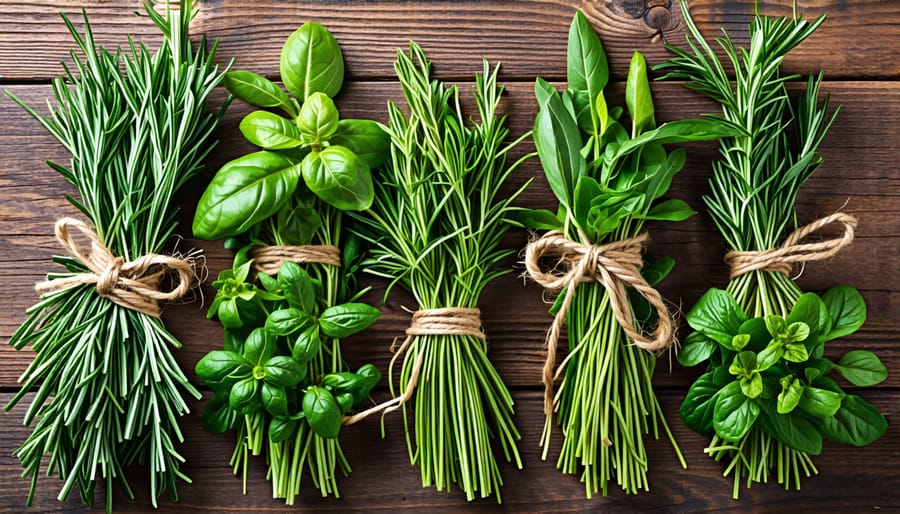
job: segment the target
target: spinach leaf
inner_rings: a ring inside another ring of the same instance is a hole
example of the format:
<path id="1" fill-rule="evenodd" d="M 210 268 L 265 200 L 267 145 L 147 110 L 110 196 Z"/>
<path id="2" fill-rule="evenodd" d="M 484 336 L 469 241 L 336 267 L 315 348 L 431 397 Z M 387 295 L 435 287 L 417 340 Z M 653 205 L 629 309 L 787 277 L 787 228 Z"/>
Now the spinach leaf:
<path id="1" fill-rule="evenodd" d="M 819 455 L 822 450 L 822 436 L 814 425 L 800 413 L 794 412 L 790 414 L 777 414 L 769 402 L 762 402 L 763 415 L 759 418 L 761 428 L 790 448 L 813 455 Z"/>
<path id="2" fill-rule="evenodd" d="M 362 159 L 345 147 L 334 145 L 323 149 L 319 152 L 312 152 L 302 161 L 302 175 L 308 188 L 325 202 L 340 210 L 363 210 L 370 207 L 374 199 L 374 191 L 370 169 Z"/>
<path id="3" fill-rule="evenodd" d="M 244 117 L 239 126 L 240 131 L 250 143 L 268 150 L 288 149 L 298 147 L 303 143 L 301 133 L 293 122 L 281 116 L 265 111 L 254 111 Z"/>
<path id="4" fill-rule="evenodd" d="M 512 212 L 510 216 L 510 221 L 519 226 L 540 230 L 558 230 L 562 228 L 563 224 L 556 214 L 548 210 L 542 209 L 524 209 L 524 208 Z"/>
<path id="5" fill-rule="evenodd" d="M 279 107 L 292 117 L 296 117 L 297 111 L 290 97 L 277 85 L 263 76 L 247 71 L 233 71 L 225 74 L 223 83 L 227 90 L 236 97 L 252 105 L 260 107 Z"/>
<path id="6" fill-rule="evenodd" d="M 824 341 L 830 340 L 850 334 L 856 331 L 864 324 L 867 314 L 866 304 L 857 290 L 848 286 L 838 286 L 830 289 L 823 295 L 822 299 L 828 309 L 831 319 L 831 329 L 824 337 Z"/>
<path id="7" fill-rule="evenodd" d="M 841 394 L 826 390 L 812 387 L 804 387 L 802 395 L 798 404 L 799 408 L 811 416 L 818 418 L 823 418 L 833 416 L 841 406 L 842 401 Z"/>
<path id="8" fill-rule="evenodd" d="M 283 46 L 280 59 L 280 73 L 286 88 L 303 104 L 315 92 L 321 92 L 330 97 L 334 97 L 340 91 L 344 76 L 344 65 L 342 53 L 337 41 L 327 29 L 317 22 L 310 21 L 305 23 L 292 34 Z"/>
<path id="9" fill-rule="evenodd" d="M 746 315 L 730 294 L 723 290 L 713 288 L 705 293 L 688 313 L 686 319 L 691 327 L 718 342 L 727 349 L 733 349 L 731 345 L 732 338 L 740 332 L 740 328 L 747 319 Z"/>
<path id="10" fill-rule="evenodd" d="M 815 419 L 814 422 L 823 436 L 828 439 L 837 442 L 857 446 L 865 446 L 875 441 L 883 435 L 887 428 L 887 422 L 882 414 L 866 401 L 856 395 L 847 395 L 842 400 L 840 409 L 831 417 Z"/>
<path id="11" fill-rule="evenodd" d="M 715 403 L 713 415 L 713 427 L 716 433 L 725 440 L 732 442 L 737 442 L 751 429 L 760 412 L 760 407 L 757 401 L 747 397 L 742 393 L 740 382 L 736 381 L 729 384 L 718 393 Z"/>
<path id="12" fill-rule="evenodd" d="M 871 352 L 862 350 L 855 350 L 847 353 L 842 357 L 837 364 L 832 365 L 840 374 L 852 384 L 856 386 L 872 386 L 883 382 L 887 377 L 887 370 L 885 366 L 875 354 Z"/>
<path id="13" fill-rule="evenodd" d="M 640 149 L 649 143 L 668 144 L 710 140 L 735 135 L 735 130 L 716 122 L 704 120 L 678 120 L 663 124 L 657 128 L 643 133 L 635 138 L 626 141 L 619 145 L 612 154 L 604 154 L 608 166 L 615 165 L 616 161 Z"/>
<path id="14" fill-rule="evenodd" d="M 717 394 L 721 387 L 713 381 L 713 371 L 708 371 L 697 379 L 690 388 L 681 406 L 680 411 L 681 416 L 687 426 L 699 433 L 709 435 L 713 434 L 713 415 Z"/>
<path id="15" fill-rule="evenodd" d="M 677 353 L 677 359 L 680 364 L 687 367 L 694 366 L 709 359 L 718 346 L 715 340 L 708 337 L 701 332 L 693 332 L 686 337 L 682 346 Z"/>

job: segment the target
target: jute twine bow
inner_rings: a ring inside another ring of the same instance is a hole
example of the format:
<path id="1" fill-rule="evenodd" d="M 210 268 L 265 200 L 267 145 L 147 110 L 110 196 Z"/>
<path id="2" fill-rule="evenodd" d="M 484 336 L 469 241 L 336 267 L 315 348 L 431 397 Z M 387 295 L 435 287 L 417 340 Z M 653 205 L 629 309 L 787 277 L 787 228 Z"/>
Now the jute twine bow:
<path id="1" fill-rule="evenodd" d="M 281 245 L 279 246 L 265 246 L 253 248 L 250 252 L 250 256 L 254 259 L 253 264 L 256 271 L 276 276 L 284 262 L 288 261 L 300 263 L 318 263 L 341 267 L 341 252 L 338 247 L 329 245 Z"/>
<path id="2" fill-rule="evenodd" d="M 416 336 L 429 335 L 450 335 L 471 336 L 482 340 L 487 338 L 481 328 L 480 309 L 473 308 L 449 307 L 445 308 L 418 310 L 414 313 L 411 324 L 406 330 L 406 337 L 394 354 L 389 365 L 389 383 L 391 379 L 391 372 L 398 357 L 404 354 L 409 348 Z M 410 400 L 414 392 L 418 382 L 423 364 L 425 352 L 420 350 L 411 371 L 406 388 L 400 396 L 372 407 L 355 415 L 345 417 L 343 421 L 344 425 L 350 425 L 360 421 L 370 415 L 380 412 L 384 415 L 399 408 Z M 395 352 L 395 345 L 391 345 L 391 351 Z"/>
<path id="3" fill-rule="evenodd" d="M 854 230 L 857 225 L 857 217 L 838 212 L 822 218 L 796 230 L 787 237 L 782 246 L 778 248 L 759 251 L 730 251 L 725 256 L 725 260 L 730 266 L 730 279 L 758 270 L 777 272 L 789 275 L 794 264 L 803 262 L 830 258 L 843 248 L 851 243 L 854 237 Z M 843 236 L 815 243 L 799 243 L 806 237 L 816 231 L 833 223 L 842 223 L 844 230 Z"/>
<path id="4" fill-rule="evenodd" d="M 555 359 L 559 337 L 578 283 L 597 281 L 606 289 L 615 318 L 623 330 L 639 348 L 654 352 L 665 350 L 674 343 L 674 331 L 672 319 L 660 294 L 646 282 L 640 273 L 643 262 L 641 254 L 648 237 L 646 232 L 632 238 L 603 245 L 582 244 L 568 239 L 559 231 L 552 231 L 530 243 L 526 248 L 525 261 L 527 272 L 532 279 L 547 289 L 554 290 L 567 289 L 563 301 L 547 334 L 547 356 L 543 368 L 543 382 L 545 387 L 544 412 L 549 416 L 553 410 L 553 383 L 564 368 L 565 362 L 555 371 Z M 658 314 L 658 323 L 651 336 L 647 337 L 635 328 L 627 293 L 626 286 L 631 286 L 648 301 Z M 552 270 L 545 272 L 540 266 L 542 259 L 555 259 L 557 264 Z"/>
<path id="5" fill-rule="evenodd" d="M 56 222 L 55 229 L 56 238 L 69 254 L 77 258 L 90 272 L 42 282 L 35 285 L 35 290 L 41 294 L 57 291 L 85 284 L 95 284 L 96 292 L 123 307 L 158 318 L 161 312 L 159 302 L 178 299 L 190 291 L 194 277 L 194 267 L 187 261 L 171 256 L 156 254 L 148 254 L 126 263 L 121 257 L 116 257 L 102 242 L 92 228 L 82 221 L 71 218 L 62 218 Z M 174 271 L 177 277 L 174 288 L 169 291 L 159 291 L 160 282 L 168 271 Z M 78 230 L 90 243 L 89 249 L 78 245 L 69 229 Z"/>

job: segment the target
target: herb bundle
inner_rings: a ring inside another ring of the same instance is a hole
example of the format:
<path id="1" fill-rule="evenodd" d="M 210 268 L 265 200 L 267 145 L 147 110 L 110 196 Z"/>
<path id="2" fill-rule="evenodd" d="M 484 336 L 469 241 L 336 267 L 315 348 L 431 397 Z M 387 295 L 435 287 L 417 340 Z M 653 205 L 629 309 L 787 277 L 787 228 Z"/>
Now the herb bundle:
<path id="1" fill-rule="evenodd" d="M 647 456 L 642 437 L 652 430 L 656 438 L 661 423 L 684 467 L 684 460 L 665 421 L 651 384 L 656 360 L 655 354 L 675 344 L 671 318 L 661 297 L 652 286 L 666 276 L 675 263 L 668 257 L 644 263 L 641 255 L 647 236 L 643 229 L 646 220 L 681 221 L 695 213 L 682 199 L 660 200 L 686 161 L 683 148 L 667 153 L 662 144 L 714 139 L 731 131 L 711 121 L 677 121 L 656 126 L 645 61 L 635 52 L 628 74 L 625 100 L 631 120 L 630 133 L 619 121 L 623 108 L 608 109 L 604 94 L 609 72 L 601 41 L 582 12 L 575 13 L 568 39 L 568 90 L 560 94 L 553 86 L 539 78 L 535 88 L 539 109 L 533 133 L 535 144 L 550 187 L 560 203 L 557 212 L 538 210 L 519 212 L 519 220 L 524 226 L 551 231 L 528 245 L 525 262 L 530 276 L 545 287 L 561 292 L 551 312 L 556 318 L 548 333 L 548 356 L 544 369 L 546 423 L 542 440 L 545 459 L 549 451 L 553 414 L 556 410 L 564 438 L 557 466 L 565 473 L 580 474 L 588 497 L 599 490 L 605 495 L 612 478 L 629 494 L 647 488 Z M 554 370 L 557 339 L 564 323 L 568 329 L 569 353 L 558 370 Z M 553 381 L 564 369 L 565 375 L 554 397 Z M 554 267 L 546 272 L 541 266 L 549 262 Z"/>
<path id="2" fill-rule="evenodd" d="M 343 211 L 369 208 L 374 194 L 370 169 L 386 159 L 388 137 L 374 121 L 341 119 L 331 97 L 338 93 L 343 82 L 344 63 L 338 42 L 322 25 L 310 21 L 291 34 L 281 52 L 281 76 L 292 97 L 269 79 L 248 71 L 228 72 L 224 83 L 231 93 L 254 106 L 280 108 L 288 117 L 260 109 L 245 116 L 239 128 L 248 141 L 264 149 L 228 162 L 218 171 L 199 202 L 194 221 L 194 234 L 207 240 L 229 236 L 226 246 L 237 250 L 232 269 L 224 270 L 212 285 L 218 290 L 207 315 L 218 318 L 225 329 L 224 349 L 210 352 L 196 365 L 196 372 L 215 393 L 203 414 L 205 427 L 211 432 L 237 431 L 237 444 L 231 460 L 235 474 L 243 474 L 245 490 L 249 455 L 266 455 L 274 496 L 294 504 L 305 469 L 323 496 L 339 496 L 335 475 L 338 469 L 346 475 L 351 470 L 337 439 L 346 414 L 367 397 L 382 375 L 369 363 L 352 372 L 342 357 L 339 340 L 365 329 L 380 316 L 377 308 L 358 302 L 354 275 L 361 257 L 358 238 L 347 237 Z"/>
<path id="3" fill-rule="evenodd" d="M 819 105 L 819 90 L 824 77 L 811 78 L 794 106 L 784 84 L 797 76 L 782 76 L 779 69 L 787 53 L 811 35 L 824 20 L 824 15 L 810 23 L 801 19 L 755 16 L 750 26 L 750 47 L 737 49 L 726 31 L 718 41 L 736 77 L 733 86 L 722 63 L 702 36 L 683 3 L 690 52 L 669 46 L 677 56 L 660 67 L 670 70 L 668 77 L 686 80 L 686 85 L 722 105 L 722 114 L 708 117 L 724 126 L 736 127 L 740 134 L 721 139 L 722 160 L 713 163 L 712 192 L 704 198 L 712 218 L 730 246 L 731 279 L 725 291 L 710 290 L 688 314 L 688 322 L 696 331 L 688 337 L 678 359 L 684 366 L 709 361 L 708 371 L 695 382 L 682 406 L 682 416 L 691 428 L 714 437 L 707 451 L 713 458 L 730 462 L 725 472 L 734 474 L 734 498 L 738 496 L 740 482 L 765 482 L 772 473 L 786 488 L 817 471 L 809 456 L 820 452 L 822 437 L 855 445 L 867 445 L 886 430 L 885 418 L 861 398 L 846 394 L 825 373 L 836 369 L 855 385 L 873 385 L 887 376 L 879 359 L 869 352 L 850 352 L 836 365 L 823 357 L 825 341 L 854 332 L 865 321 L 865 305 L 857 291 L 846 287 L 834 288 L 821 298 L 803 293 L 789 277 L 794 263 L 830 257 L 852 240 L 856 219 L 841 213 L 833 214 L 784 236 L 798 224 L 794 206 L 798 190 L 823 161 L 817 150 L 838 112 L 828 115 L 828 97 Z M 807 235 L 832 222 L 844 225 L 844 237 L 824 242 L 800 243 Z"/>
<path id="4" fill-rule="evenodd" d="M 223 112 L 205 112 L 209 94 L 223 79 L 204 40 L 192 51 L 187 29 L 194 12 L 189 2 L 181 2 L 179 10 L 158 14 L 148 2 L 144 7 L 164 35 L 163 45 L 155 54 L 131 40 L 127 52 L 110 52 L 96 46 L 86 14 L 83 38 L 66 17 L 62 16 L 85 59 L 80 62 L 73 51 L 74 67 L 52 83 L 57 105 L 46 118 L 15 99 L 73 154 L 69 166 L 49 164 L 77 189 L 80 197 L 68 199 L 94 226 L 65 218 L 57 223 L 57 236 L 73 256 L 53 258 L 69 271 L 51 274 L 39 287 L 42 300 L 28 310 L 28 317 L 9 342 L 18 350 L 30 344 L 37 355 L 21 378 L 22 388 L 6 408 L 10 408 L 36 387 L 37 391 L 26 414 L 25 425 L 35 424 L 32 434 L 15 453 L 32 482 L 27 502 L 33 500 L 42 456 L 49 455 L 49 474 L 56 473 L 64 483 L 58 498 L 63 501 L 77 483 L 83 503 L 93 504 L 96 478 L 106 482 L 106 509 L 111 511 L 114 481 L 133 498 L 122 468 L 135 465 L 149 465 L 149 483 L 153 504 L 164 490 L 176 499 L 176 480 L 190 480 L 178 470 L 183 460 L 175 446 L 183 440 L 177 419 L 189 411 L 182 394 L 199 395 L 175 362 L 170 347 L 181 347 L 160 321 L 158 301 L 181 296 L 189 290 L 194 277 L 189 263 L 158 254 L 175 231 L 177 207 L 172 204 L 177 190 L 199 172 L 202 162 L 215 145 L 213 135 Z M 177 270 L 179 277 L 172 292 L 158 291 L 168 266 Z M 81 232 L 84 238 L 75 237 L 71 227 Z"/>
<path id="5" fill-rule="evenodd" d="M 493 279 L 507 272 L 495 266 L 513 252 L 498 248 L 513 201 L 523 189 L 504 198 L 500 194 L 502 186 L 526 156 L 508 165 L 508 154 L 520 140 L 505 144 L 508 132 L 497 110 L 503 88 L 497 85 L 498 67 L 492 71 L 485 61 L 483 74 L 476 75 L 475 95 L 479 121 L 469 124 L 460 109 L 458 88 L 430 78 L 431 64 L 419 46 L 411 41 L 408 55 L 399 50 L 395 66 L 409 110 L 408 118 L 390 101 L 387 131 L 391 138 L 391 159 L 376 183 L 373 207 L 361 214 L 360 234 L 372 244 L 371 257 L 364 261 L 365 271 L 391 280 L 391 286 L 399 284 L 413 293 L 419 307 L 405 341 L 395 357 L 404 356 L 399 386 L 403 392 L 388 409 L 402 404 L 411 462 L 420 466 L 423 485 L 449 491 L 455 482 L 470 499 L 495 495 L 499 503 L 502 480 L 492 448 L 491 437 L 498 438 L 506 459 L 522 466 L 516 445 L 519 435 L 512 421 L 513 403 L 510 394 L 486 355 L 487 347 L 477 308 L 480 292 Z M 414 403 L 414 436 L 410 433 L 407 400 Z"/>

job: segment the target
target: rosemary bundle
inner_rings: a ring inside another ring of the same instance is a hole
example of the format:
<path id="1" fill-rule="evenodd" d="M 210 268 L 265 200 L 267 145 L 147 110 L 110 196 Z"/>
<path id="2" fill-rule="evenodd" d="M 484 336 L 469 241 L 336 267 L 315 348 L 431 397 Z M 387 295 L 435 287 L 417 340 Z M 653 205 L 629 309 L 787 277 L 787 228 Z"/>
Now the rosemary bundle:
<path id="1" fill-rule="evenodd" d="M 63 483 L 58 499 L 63 500 L 77 484 L 83 503 L 93 504 L 96 479 L 106 483 L 106 510 L 111 510 L 115 481 L 133 498 L 122 468 L 138 465 L 149 467 L 149 486 L 154 506 L 158 495 L 167 490 L 176 499 L 176 481 L 189 479 L 178 470 L 183 460 L 176 447 L 183 439 L 177 420 L 189 411 L 183 395 L 200 396 L 176 363 L 170 348 L 182 346 L 160 321 L 158 301 L 184 295 L 194 282 L 189 263 L 159 254 L 176 228 L 174 197 L 179 188 L 192 179 L 215 144 L 213 135 L 224 111 L 206 112 L 208 96 L 223 79 L 204 38 L 193 51 L 187 32 L 194 12 L 189 2 L 182 2 L 179 10 L 158 14 L 150 3 L 144 4 L 148 15 L 164 34 L 163 44 L 156 53 L 131 40 L 127 52 L 110 52 L 96 45 L 85 13 L 85 32 L 82 38 L 68 19 L 62 16 L 84 57 L 80 62 L 72 51 L 74 66 L 52 83 L 57 106 L 45 117 L 14 98 L 72 154 L 69 166 L 48 163 L 78 190 L 79 197 L 68 199 L 92 224 L 66 219 L 57 223 L 57 236 L 72 255 L 53 259 L 68 271 L 50 274 L 47 282 L 39 285 L 42 300 L 27 311 L 28 317 L 9 341 L 18 350 L 31 344 L 36 356 L 21 378 L 22 388 L 5 409 L 15 406 L 30 391 L 37 390 L 23 421 L 35 428 L 15 454 L 31 481 L 28 503 L 33 499 L 42 458 L 49 455 L 48 474 L 57 474 Z M 173 291 L 157 291 L 170 266 L 179 272 Z"/>
<path id="2" fill-rule="evenodd" d="M 475 97 L 478 108 L 478 122 L 468 123 L 460 108 L 458 88 L 430 78 L 431 64 L 418 44 L 410 43 L 409 55 L 399 50 L 395 66 L 410 113 L 407 118 L 393 102 L 389 103 L 389 124 L 385 129 L 391 137 L 391 158 L 376 181 L 373 207 L 361 214 L 360 234 L 373 245 L 364 271 L 391 280 L 391 286 L 399 284 L 413 293 L 419 309 L 395 358 L 404 355 L 399 387 L 403 392 L 388 409 L 402 404 L 411 462 L 420 466 L 423 486 L 449 491 L 455 482 L 469 500 L 494 494 L 500 502 L 501 477 L 490 439 L 497 438 L 506 458 L 522 466 L 516 445 L 519 435 L 512 421 L 513 403 L 509 393 L 487 356 L 487 344 L 477 308 L 480 292 L 493 279 L 507 272 L 495 266 L 514 252 L 497 248 L 507 228 L 505 220 L 522 188 L 503 198 L 499 191 L 524 157 L 508 166 L 508 154 L 518 141 L 506 145 L 505 117 L 496 113 L 503 89 L 497 85 L 497 72 L 484 63 L 484 73 L 476 76 Z M 412 427 L 407 417 L 410 407 L 415 411 Z"/>

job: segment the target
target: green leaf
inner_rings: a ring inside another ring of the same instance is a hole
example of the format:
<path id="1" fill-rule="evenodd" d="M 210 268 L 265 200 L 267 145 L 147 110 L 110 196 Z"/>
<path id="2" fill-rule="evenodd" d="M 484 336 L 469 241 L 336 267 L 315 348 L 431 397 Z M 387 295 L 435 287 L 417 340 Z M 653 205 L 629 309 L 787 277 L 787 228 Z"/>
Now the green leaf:
<path id="1" fill-rule="evenodd" d="M 636 215 L 634 217 L 640 219 L 650 220 L 681 221 L 686 220 L 696 213 L 685 201 L 678 199 L 670 199 L 654 205 L 646 214 Z"/>
<path id="2" fill-rule="evenodd" d="M 236 297 L 220 301 L 218 308 L 217 315 L 221 323 L 225 329 L 236 329 L 242 327 L 243 323 L 238 310 Z"/>
<path id="3" fill-rule="evenodd" d="M 290 357 L 277 355 L 270 358 L 264 365 L 265 373 L 265 381 L 272 385 L 284 388 L 288 388 L 293 387 L 300 383 L 306 377 L 307 371 L 305 367 Z"/>
<path id="4" fill-rule="evenodd" d="M 747 334 L 736 334 L 732 339 L 732 346 L 734 350 L 740 352 L 744 350 L 747 345 L 750 341 L 750 336 Z"/>
<path id="5" fill-rule="evenodd" d="M 261 365 L 269 359 L 275 352 L 277 340 L 276 336 L 264 328 L 260 327 L 253 330 L 245 340 L 243 357 L 253 365 Z"/>
<path id="6" fill-rule="evenodd" d="M 288 413 L 287 394 L 283 388 L 263 381 L 261 388 L 261 398 L 264 409 L 273 416 L 286 416 Z"/>
<path id="7" fill-rule="evenodd" d="M 763 403 L 764 414 L 759 418 L 761 427 L 768 433 L 789 447 L 799 451 L 814 455 L 820 454 L 822 449 L 822 437 L 814 425 L 808 420 L 795 412 L 788 414 L 779 414 L 773 410 L 771 405 Z"/>
<path id="8" fill-rule="evenodd" d="M 238 413 L 230 408 L 227 393 L 216 392 L 213 397 L 205 406 L 202 415 L 202 424 L 205 431 L 212 433 L 223 433 L 235 427 L 238 417 Z"/>
<path id="9" fill-rule="evenodd" d="M 364 161 L 372 171 L 385 162 L 390 156 L 390 138 L 383 128 L 377 122 L 370 120 L 347 119 L 339 121 L 336 131 L 329 139 L 330 144 L 346 147 Z"/>
<path id="10" fill-rule="evenodd" d="M 322 224 L 322 218 L 316 209 L 304 203 L 293 205 L 289 203 L 279 210 L 276 216 L 276 224 L 282 236 L 282 244 L 289 245 L 306 245 L 311 244 L 315 236 Z"/>
<path id="11" fill-rule="evenodd" d="M 713 381 L 713 371 L 708 371 L 699 377 L 691 386 L 681 406 L 680 411 L 681 416 L 687 426 L 697 432 L 706 435 L 711 435 L 713 431 L 713 417 L 716 395 L 721 388 Z"/>
<path id="12" fill-rule="evenodd" d="M 339 407 L 333 396 L 327 389 L 315 386 L 310 386 L 304 396 L 302 403 L 303 412 L 313 432 L 322 437 L 328 439 L 337 438 L 342 424 L 342 415 Z"/>
<path id="13" fill-rule="evenodd" d="M 319 331 L 319 326 L 314 324 L 308 327 L 299 334 L 293 344 L 292 349 L 292 358 L 299 363 L 305 364 L 314 358 L 321 348 L 321 341 Z"/>
<path id="14" fill-rule="evenodd" d="M 626 82 L 626 105 L 632 121 L 632 137 L 636 137 L 643 133 L 656 127 L 653 102 L 648 83 L 646 62 L 642 54 L 636 51 L 632 57 Z"/>
<path id="15" fill-rule="evenodd" d="M 301 133 L 293 122 L 281 116 L 265 111 L 254 111 L 244 117 L 239 126 L 241 132 L 250 143 L 268 150 L 288 149 L 298 147 L 303 143 Z"/>
<path id="16" fill-rule="evenodd" d="M 742 392 L 739 382 L 735 381 L 721 390 L 716 399 L 713 416 L 713 426 L 716 433 L 722 438 L 731 442 L 738 442 L 752 427 L 760 411 L 759 405 L 756 401 L 745 396 Z"/>
<path id="17" fill-rule="evenodd" d="M 335 395 L 335 400 L 339 407 L 340 411 L 342 415 L 348 413 L 352 408 L 354 404 L 354 398 L 353 394 L 349 393 L 342 393 Z"/>
<path id="18" fill-rule="evenodd" d="M 279 107 L 292 117 L 296 117 L 297 112 L 289 96 L 278 86 L 273 82 L 262 76 L 248 71 L 234 71 L 225 74 L 223 83 L 227 90 L 236 97 L 252 105 L 260 107 Z"/>
<path id="19" fill-rule="evenodd" d="M 231 408 L 239 414 L 244 415 L 251 413 L 258 409 L 260 405 L 257 393 L 259 389 L 259 383 L 254 377 L 249 377 L 236 382 L 232 387 L 229 394 L 229 404 Z"/>
<path id="20" fill-rule="evenodd" d="M 510 215 L 511 221 L 521 226 L 538 230 L 557 230 L 562 228 L 563 224 L 556 214 L 548 210 L 542 209 L 523 209 L 514 210 Z"/>
<path id="21" fill-rule="evenodd" d="M 252 366 L 250 362 L 240 355 L 231 351 L 219 350 L 215 350 L 208 353 L 199 361 L 195 367 L 196 374 L 210 387 L 215 387 L 221 385 L 229 387 L 235 382 L 240 379 L 249 376 Z"/>
<path id="22" fill-rule="evenodd" d="M 760 396 L 763 392 L 763 382 L 762 378 L 758 372 L 754 372 L 748 377 L 744 377 L 740 379 L 740 385 L 742 393 L 749 398 L 754 399 Z"/>
<path id="23" fill-rule="evenodd" d="M 365 364 L 358 369 L 356 374 L 364 378 L 361 385 L 353 391 L 354 400 L 353 404 L 356 405 L 363 401 L 370 393 L 373 388 L 378 384 L 381 379 L 381 372 L 372 364 Z"/>
<path id="24" fill-rule="evenodd" d="M 773 338 L 783 335 L 787 332 L 787 325 L 786 321 L 783 317 L 776 315 L 766 315 L 765 320 L 766 326 L 768 331 Z"/>
<path id="25" fill-rule="evenodd" d="M 362 303 L 348 303 L 340 305 L 333 306 L 326 309 L 319 318 L 319 324 L 323 333 L 327 336 L 338 339 L 342 339 L 365 329 L 377 320 L 381 314 L 378 308 Z"/>
<path id="26" fill-rule="evenodd" d="M 647 281 L 648 285 L 653 286 L 662 281 L 671 271 L 674 267 L 675 263 L 675 259 L 667 256 L 663 256 L 651 259 L 645 261 L 641 269 L 641 276 Z"/>
<path id="27" fill-rule="evenodd" d="M 848 395 L 843 398 L 840 409 L 831 417 L 814 419 L 814 422 L 823 436 L 828 439 L 836 442 L 856 446 L 864 446 L 872 443 L 882 436 L 887 428 L 887 421 L 881 413 L 866 401 L 856 395 Z"/>
<path id="28" fill-rule="evenodd" d="M 688 313 L 686 319 L 691 327 L 718 342 L 726 348 L 731 349 L 731 342 L 734 335 L 738 334 L 743 323 L 747 320 L 747 316 L 734 300 L 732 296 L 725 291 L 717 289 L 711 289 L 702 296 Z"/>
<path id="29" fill-rule="evenodd" d="M 270 422 L 268 432 L 268 436 L 271 441 L 277 443 L 291 439 L 294 435 L 299 425 L 299 421 L 294 419 L 282 417 L 275 417 Z"/>
<path id="30" fill-rule="evenodd" d="M 778 394 L 777 401 L 777 414 L 787 414 L 794 410 L 799 404 L 802 396 L 804 392 L 804 388 L 799 379 L 789 376 L 781 378 L 782 391 Z"/>
<path id="31" fill-rule="evenodd" d="M 852 384 L 856 386 L 871 386 L 876 385 L 884 381 L 887 377 L 887 370 L 885 366 L 875 354 L 871 352 L 862 350 L 854 350 L 845 354 L 833 368 L 837 370 L 840 374 Z"/>
<path id="32" fill-rule="evenodd" d="M 798 405 L 800 409 L 814 417 L 820 418 L 833 416 L 841 406 L 841 395 L 831 391 L 807 386 L 803 388 L 803 392 Z"/>
<path id="33" fill-rule="evenodd" d="M 806 362 L 809 358 L 808 350 L 804 344 L 800 343 L 790 343 L 783 346 L 784 350 L 783 359 L 790 362 L 799 363 Z"/>
<path id="34" fill-rule="evenodd" d="M 599 123 L 599 113 L 595 102 L 598 97 L 602 97 L 602 92 L 607 83 L 609 74 L 607 61 L 604 49 L 599 37 L 585 16 L 581 11 L 576 11 L 569 29 L 567 48 L 567 77 L 568 87 L 576 93 L 572 97 L 577 101 L 576 110 L 586 109 L 590 114 L 591 126 L 587 131 L 597 134 L 601 134 Z"/>
<path id="35" fill-rule="evenodd" d="M 715 351 L 718 346 L 716 342 L 700 332 L 693 332 L 685 338 L 684 343 L 677 353 L 678 362 L 683 366 L 687 367 L 694 366 L 708 359 Z"/>
<path id="36" fill-rule="evenodd" d="M 736 376 L 748 376 L 753 372 L 757 370 L 757 357 L 755 353 L 748 351 L 744 351 L 735 355 L 732 363 L 729 367 L 729 373 Z"/>
<path id="37" fill-rule="evenodd" d="M 302 329 L 310 320 L 309 315 L 295 308 L 291 308 L 281 309 L 271 312 L 266 321 L 265 328 L 272 333 L 279 336 L 287 336 Z"/>
<path id="38" fill-rule="evenodd" d="M 865 302 L 857 290 L 848 286 L 838 286 L 829 290 L 821 297 L 827 307 L 831 320 L 831 329 L 824 337 L 824 342 L 851 334 L 857 330 L 866 322 L 867 310 Z"/>
<path id="39" fill-rule="evenodd" d="M 295 123 L 303 135 L 314 141 L 322 141 L 327 140 L 336 132 L 339 121 L 339 113 L 332 99 L 319 91 L 309 96 L 301 107 L 299 115 Z"/>
<path id="40" fill-rule="evenodd" d="M 755 351 L 758 352 L 766 348 L 771 340 L 771 337 L 766 328 L 764 319 L 760 318 L 751 318 L 741 324 L 739 331 L 742 334 L 748 335 L 750 338 L 743 350 Z"/>
<path id="41" fill-rule="evenodd" d="M 312 277 L 298 264 L 291 261 L 287 261 L 281 267 L 278 274 L 277 282 L 289 306 L 307 314 L 315 314 L 318 310 L 316 299 L 315 285 Z"/>
<path id="42" fill-rule="evenodd" d="M 757 357 L 757 365 L 759 370 L 763 371 L 767 370 L 776 364 L 784 355 L 785 351 L 783 345 L 773 341 L 773 342 L 760 352 Z"/>
<path id="43" fill-rule="evenodd" d="M 813 293 L 805 293 L 797 300 L 786 319 L 786 322 L 790 325 L 800 322 L 807 326 L 807 330 L 813 334 L 818 334 L 823 325 L 827 324 L 827 319 L 821 319 L 822 314 L 827 311 L 823 308 L 823 302 L 818 296 Z M 804 340 L 808 337 L 807 333 L 807 337 L 803 337 L 799 340 Z"/>
<path id="44" fill-rule="evenodd" d="M 336 372 L 325 375 L 322 380 L 322 385 L 331 388 L 334 392 L 339 393 L 351 392 L 355 389 L 365 384 L 366 378 L 355 373 L 349 372 Z"/>
<path id="45" fill-rule="evenodd" d="M 318 152 L 312 152 L 302 161 L 302 175 L 308 188 L 326 203 L 340 210 L 348 211 L 368 209 L 374 200 L 374 191 L 370 169 L 365 162 L 348 149 L 342 146 L 332 145 Z"/>
<path id="46" fill-rule="evenodd" d="M 288 38 L 282 49 L 280 61 L 280 73 L 286 88 L 302 103 L 306 101 L 308 97 L 317 92 L 321 92 L 330 97 L 335 97 L 342 87 L 344 75 L 344 65 L 342 53 L 338 42 L 328 30 L 317 22 L 311 21 L 305 23 Z"/>
<path id="47" fill-rule="evenodd" d="M 536 95 L 540 96 L 539 92 L 548 88 L 553 90 L 547 96 L 546 101 L 541 107 L 536 117 L 533 134 L 534 143 L 549 185 L 560 203 L 571 209 L 575 186 L 579 178 L 586 174 L 587 164 L 580 152 L 583 142 L 576 122 L 563 105 L 555 88 L 538 77 L 535 89 Z"/>
<path id="48" fill-rule="evenodd" d="M 666 123 L 655 129 L 646 132 L 621 144 L 610 156 L 604 156 L 604 160 L 608 161 L 606 165 L 612 165 L 620 159 L 652 142 L 660 144 L 674 144 L 695 141 L 702 141 L 737 135 L 737 133 L 733 128 L 725 126 L 715 121 L 699 120 L 679 120 Z"/>
<path id="49" fill-rule="evenodd" d="M 193 222 L 193 234 L 200 239 L 214 239 L 241 234 L 254 225 L 277 212 L 296 190 L 301 173 L 299 165 L 286 157 L 272 152 L 262 151 L 240 157 L 224 165 L 215 175 L 199 201 Z"/>

